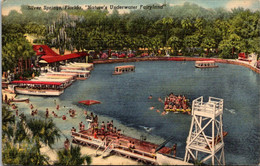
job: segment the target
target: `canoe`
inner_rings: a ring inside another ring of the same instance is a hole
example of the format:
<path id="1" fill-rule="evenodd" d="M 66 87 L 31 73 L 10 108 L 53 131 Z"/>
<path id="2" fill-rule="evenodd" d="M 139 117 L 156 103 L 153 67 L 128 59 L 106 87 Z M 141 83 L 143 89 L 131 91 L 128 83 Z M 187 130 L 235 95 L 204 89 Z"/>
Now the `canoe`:
<path id="1" fill-rule="evenodd" d="M 101 102 L 96 100 L 85 100 L 77 102 L 83 104 L 90 106 L 89 105 L 97 104 L 101 104 Z"/>

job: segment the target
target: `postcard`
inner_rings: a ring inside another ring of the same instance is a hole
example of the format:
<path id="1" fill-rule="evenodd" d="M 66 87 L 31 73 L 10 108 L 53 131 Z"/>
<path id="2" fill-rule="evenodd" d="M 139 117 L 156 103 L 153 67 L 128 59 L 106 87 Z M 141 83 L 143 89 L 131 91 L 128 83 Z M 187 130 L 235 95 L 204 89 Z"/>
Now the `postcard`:
<path id="1" fill-rule="evenodd" d="M 259 29 L 260 23 L 259 0 L 138 0 L 127 1 L 123 0 L 77 0 L 73 1 L 61 0 L 2 0 L 2 52 L 1 56 L 2 92 L 2 164 L 9 165 L 144 165 L 259 165 L 259 130 L 260 92 Z"/>

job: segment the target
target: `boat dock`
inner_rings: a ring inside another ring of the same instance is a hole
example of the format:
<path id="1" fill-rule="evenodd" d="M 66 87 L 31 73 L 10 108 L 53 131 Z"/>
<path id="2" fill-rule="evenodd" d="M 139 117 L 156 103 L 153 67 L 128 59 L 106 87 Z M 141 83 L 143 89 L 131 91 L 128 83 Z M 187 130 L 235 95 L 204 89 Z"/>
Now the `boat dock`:
<path id="1" fill-rule="evenodd" d="M 96 149 L 96 155 L 100 155 L 103 157 L 107 157 L 112 152 L 120 156 L 133 159 L 147 164 L 156 164 L 156 165 L 165 163 L 179 165 L 190 165 L 190 163 L 187 163 L 179 159 L 170 156 L 171 148 L 165 146 L 158 149 L 157 153 L 156 150 L 160 145 L 155 144 L 142 140 L 134 138 L 121 134 L 119 135 L 115 133 L 102 133 L 101 129 L 98 129 L 98 134 L 93 133 L 91 128 L 83 131 L 75 132 L 71 132 L 72 138 L 72 142 L 84 146 L 88 146 Z M 129 148 L 129 143 L 134 144 L 134 148 Z M 99 148 L 103 150 L 101 154 L 97 154 Z M 175 160 L 175 162 L 170 162 L 173 161 Z"/>

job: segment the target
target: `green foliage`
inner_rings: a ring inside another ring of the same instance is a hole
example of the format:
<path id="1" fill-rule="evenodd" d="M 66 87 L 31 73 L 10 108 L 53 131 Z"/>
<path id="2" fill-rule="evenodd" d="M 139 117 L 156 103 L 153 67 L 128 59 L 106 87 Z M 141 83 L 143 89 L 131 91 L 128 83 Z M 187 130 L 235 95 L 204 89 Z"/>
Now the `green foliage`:
<path id="1" fill-rule="evenodd" d="M 8 136 L 10 138 L 12 134 L 13 133 L 11 129 L 12 129 L 12 126 L 15 122 L 15 118 L 12 112 L 8 110 L 5 106 L 2 106 L 2 138 L 5 138 L 3 137 Z"/>
<path id="2" fill-rule="evenodd" d="M 15 122 L 14 116 L 11 111 L 9 111 L 6 107 L 2 106 L 2 132 L 3 130 L 2 139 L 2 159 L 4 164 L 25 165 L 44 165 L 48 164 L 48 157 L 41 154 L 40 151 L 40 141 L 50 146 L 50 145 L 54 144 L 55 139 L 59 138 L 59 131 L 51 120 L 47 121 L 37 120 L 32 120 L 34 119 L 27 120 L 23 117 L 21 121 Z M 28 131 L 26 133 L 24 123 L 28 125 L 29 129 L 32 131 L 32 135 L 28 135 Z"/>
<path id="3" fill-rule="evenodd" d="M 181 6 L 175 6 L 171 7 L 168 3 L 162 10 L 134 10 L 126 14 L 119 14 L 116 9 L 110 15 L 108 11 L 96 10 L 62 10 L 64 11 L 53 10 L 46 12 L 39 10 L 28 10 L 26 6 L 22 6 L 21 13 L 13 11 L 7 16 L 3 16 L 3 33 L 2 37 L 3 45 L 3 71 L 14 68 L 19 57 L 28 57 L 32 56 L 31 47 L 25 40 L 23 36 L 26 33 L 35 34 L 39 36 L 46 36 L 44 41 L 37 41 L 60 49 L 60 54 L 64 53 L 65 49 L 72 51 L 77 50 L 77 51 L 94 50 L 97 52 L 110 49 L 115 50 L 124 50 L 129 49 L 138 51 L 139 48 L 149 48 L 150 51 L 156 52 L 160 48 L 171 46 L 173 50 L 181 50 L 184 55 L 204 54 L 211 57 L 209 50 L 216 49 L 219 56 L 229 58 L 235 58 L 236 53 L 243 52 L 252 53 L 254 52 L 259 53 L 260 48 L 259 43 L 259 21 L 260 11 L 251 11 L 247 9 L 239 8 L 228 11 L 222 8 L 210 9 L 206 9 L 191 3 L 185 3 Z M 178 51 L 174 51 L 175 56 Z"/>
<path id="4" fill-rule="evenodd" d="M 3 162 L 4 164 L 17 165 L 44 165 L 49 164 L 46 156 L 40 154 L 39 148 L 38 150 L 37 147 L 34 147 L 30 145 L 26 144 L 24 146 L 17 148 L 8 143 L 7 142 L 4 149 L 3 147 L 2 156 Z"/>
<path id="5" fill-rule="evenodd" d="M 38 119 L 31 119 L 27 121 L 27 124 L 30 130 L 32 131 L 34 139 L 35 139 L 36 143 L 40 143 L 38 142 L 40 141 L 49 146 L 52 147 L 52 145 L 56 142 L 54 141 L 60 138 L 60 130 L 56 127 L 55 123 L 51 120 L 45 120 L 45 121 Z"/>
<path id="6" fill-rule="evenodd" d="M 2 46 L 2 69 L 3 71 L 12 70 L 16 67 L 18 63 L 18 59 L 22 59 L 27 60 L 27 59 L 32 57 L 35 53 L 33 49 L 31 44 L 22 36 L 18 35 L 17 38 L 16 38 L 12 40 L 7 38 L 11 37 L 8 35 L 10 34 L 3 34 L 3 39 L 4 37 L 6 41 L 9 41 Z M 15 36 L 15 35 L 11 33 L 11 35 Z M 9 36 L 10 37 L 7 37 L 5 36 Z"/>
<path id="7" fill-rule="evenodd" d="M 58 152 L 58 162 L 55 163 L 55 165 L 81 165 L 85 163 L 86 161 L 87 165 L 90 165 L 92 161 L 90 156 L 85 155 L 83 156 L 81 155 L 80 148 L 79 146 L 71 146 L 69 150 L 63 149 L 59 151 Z"/>

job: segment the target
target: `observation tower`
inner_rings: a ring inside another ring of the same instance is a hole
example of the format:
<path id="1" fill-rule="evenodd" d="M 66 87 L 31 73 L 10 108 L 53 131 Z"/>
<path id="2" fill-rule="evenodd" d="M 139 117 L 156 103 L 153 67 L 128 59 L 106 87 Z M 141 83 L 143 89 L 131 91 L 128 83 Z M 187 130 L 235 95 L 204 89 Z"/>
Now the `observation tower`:
<path id="1" fill-rule="evenodd" d="M 228 133 L 223 131 L 223 125 L 222 121 L 223 109 L 223 99 L 213 97 L 209 97 L 208 102 L 203 102 L 203 96 L 193 100 L 192 107 L 192 118 L 191 125 L 188 137 L 186 143 L 186 150 L 185 154 L 184 161 L 188 162 L 191 156 L 194 161 L 204 162 L 211 159 L 211 165 L 225 165 L 224 150 L 224 142 L 223 137 Z"/>

